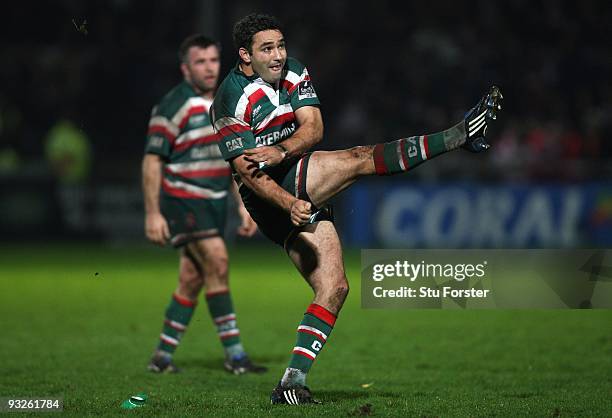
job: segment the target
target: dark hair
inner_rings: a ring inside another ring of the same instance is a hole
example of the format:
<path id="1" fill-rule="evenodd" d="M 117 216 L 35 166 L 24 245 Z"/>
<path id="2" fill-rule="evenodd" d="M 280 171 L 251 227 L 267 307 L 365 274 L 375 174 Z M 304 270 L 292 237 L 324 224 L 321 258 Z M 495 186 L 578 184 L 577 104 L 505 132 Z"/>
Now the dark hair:
<path id="1" fill-rule="evenodd" d="M 251 13 L 240 20 L 234 25 L 233 32 L 233 37 L 235 46 L 237 49 L 244 48 L 251 52 L 252 52 L 253 37 L 257 32 L 268 30 L 278 30 L 282 32 L 282 29 L 279 21 L 275 17 L 268 15 L 256 13 Z"/>
<path id="2" fill-rule="evenodd" d="M 220 44 L 216 41 L 201 34 L 197 33 L 189 36 L 183 40 L 179 47 L 178 53 L 178 57 L 180 62 L 186 62 L 188 52 L 191 47 L 197 47 L 205 49 L 211 46 L 216 46 L 219 51 L 221 49 Z"/>

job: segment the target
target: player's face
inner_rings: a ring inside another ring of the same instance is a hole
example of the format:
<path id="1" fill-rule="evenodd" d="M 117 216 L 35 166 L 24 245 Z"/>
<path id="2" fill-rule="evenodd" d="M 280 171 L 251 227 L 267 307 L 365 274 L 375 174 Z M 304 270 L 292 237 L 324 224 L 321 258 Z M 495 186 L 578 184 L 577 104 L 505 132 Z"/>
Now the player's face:
<path id="1" fill-rule="evenodd" d="M 253 70 L 260 75 L 262 79 L 271 84 L 278 82 L 282 75 L 282 71 L 287 58 L 287 54 L 283 34 L 277 30 L 264 30 L 256 33 L 253 37 L 251 60 Z"/>
<path id="2" fill-rule="evenodd" d="M 216 46 L 210 46 L 206 48 L 202 48 L 195 46 L 188 49 L 187 60 L 181 66 L 185 79 L 200 93 L 206 93 L 212 91 L 216 88 L 220 70 L 220 63 L 219 52 Z"/>

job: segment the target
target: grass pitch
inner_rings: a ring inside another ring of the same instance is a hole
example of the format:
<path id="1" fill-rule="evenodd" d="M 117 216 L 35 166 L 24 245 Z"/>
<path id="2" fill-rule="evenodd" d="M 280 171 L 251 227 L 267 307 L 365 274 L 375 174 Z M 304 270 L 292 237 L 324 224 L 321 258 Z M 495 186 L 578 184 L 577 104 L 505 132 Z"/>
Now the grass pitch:
<path id="1" fill-rule="evenodd" d="M 612 416 L 612 311 L 377 311 L 360 309 L 358 251 L 347 252 L 346 263 L 352 291 L 329 341 L 308 377 L 308 384 L 325 404 L 299 407 L 270 406 L 269 395 L 286 366 L 295 340 L 295 330 L 312 295 L 282 251 L 270 245 L 262 249 L 239 247 L 231 249 L 231 286 L 243 342 L 251 357 L 271 368 L 262 376 L 232 376 L 222 370 L 222 350 L 202 300 L 174 358 L 184 372 L 178 375 L 153 375 L 144 370 L 159 335 L 164 310 L 176 283 L 177 256 L 173 251 L 154 248 L 108 248 L 99 246 L 51 245 L 47 247 L 5 246 L 0 253 L 0 397 L 64 397 L 64 415 L 77 416 L 262 416 L 345 416 L 349 415 L 412 416 Z M 150 396 L 145 408 L 131 411 L 120 410 L 121 401 L 143 390 Z"/>

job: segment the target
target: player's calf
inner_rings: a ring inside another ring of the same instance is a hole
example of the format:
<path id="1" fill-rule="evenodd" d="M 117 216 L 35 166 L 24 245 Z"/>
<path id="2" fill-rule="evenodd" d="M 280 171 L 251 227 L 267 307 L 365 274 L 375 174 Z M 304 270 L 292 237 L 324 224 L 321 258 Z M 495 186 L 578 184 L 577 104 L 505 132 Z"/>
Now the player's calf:
<path id="1" fill-rule="evenodd" d="M 174 372 L 179 371 L 172 362 L 172 357 L 179 344 L 182 337 L 187 328 L 192 317 L 197 303 L 196 302 L 185 298 L 175 293 L 172 298 L 167 308 L 158 346 L 152 357 L 148 367 L 149 370 L 157 373 L 164 372 Z"/>
<path id="2" fill-rule="evenodd" d="M 315 303 L 311 303 L 308 307 L 297 329 L 297 340 L 293 350 L 289 364 L 281 380 L 280 385 L 285 388 L 305 387 L 306 377 L 316 358 L 323 348 L 331 333 L 337 319 L 337 315 L 324 307 Z"/>
<path id="3" fill-rule="evenodd" d="M 245 354 L 240 338 L 240 331 L 237 325 L 237 321 L 230 292 L 228 289 L 209 292 L 205 295 L 209 311 L 214 324 L 217 329 L 217 334 L 225 352 L 226 358 L 240 357 Z"/>
<path id="4" fill-rule="evenodd" d="M 305 387 L 306 377 L 316 358 L 323 348 L 332 331 L 339 313 L 349 292 L 347 277 L 343 274 L 334 279 L 326 280 L 315 287 L 315 297 L 313 302 L 307 309 L 297 329 L 297 340 L 288 366 L 282 378 L 279 387 L 286 388 Z"/>
<path id="5" fill-rule="evenodd" d="M 207 243 L 199 243 L 203 246 L 208 246 L 208 251 L 204 251 L 201 257 L 206 286 L 206 300 L 211 317 L 217 330 L 217 334 L 224 350 L 225 355 L 224 368 L 233 374 L 256 373 L 264 373 L 267 368 L 253 364 L 247 355 L 241 342 L 240 333 L 237 323 L 237 319 L 228 285 L 228 258 L 224 245 L 215 246 L 214 242 Z"/>
<path id="6" fill-rule="evenodd" d="M 166 310 L 159 343 L 149 363 L 148 370 L 159 373 L 164 372 L 177 372 L 178 370 L 172 361 L 172 357 L 189 325 L 197 304 L 197 299 L 200 291 L 203 285 L 203 279 L 197 266 L 187 251 L 181 253 L 179 268 L 179 283 L 176 292 L 174 293 Z"/>
<path id="7" fill-rule="evenodd" d="M 255 364 L 249 359 L 241 342 L 240 331 L 237 325 L 237 321 L 229 289 L 210 292 L 207 292 L 206 299 L 213 322 L 217 329 L 217 333 L 224 350 L 225 354 L 224 368 L 229 372 L 234 374 L 255 373 L 262 373 L 268 370 L 266 368 Z"/>
<path id="8" fill-rule="evenodd" d="M 415 136 L 381 144 L 375 146 L 373 152 L 374 167 L 376 175 L 391 175 L 406 172 L 416 167 L 424 162 L 437 156 L 460 147 L 472 152 L 479 152 L 487 150 L 490 146 L 486 140 L 486 133 L 489 126 L 497 117 L 497 113 L 501 110 L 501 101 L 503 97 L 498 87 L 493 86 L 474 108 L 468 112 L 463 120 L 454 126 L 444 131 L 428 135 Z"/>

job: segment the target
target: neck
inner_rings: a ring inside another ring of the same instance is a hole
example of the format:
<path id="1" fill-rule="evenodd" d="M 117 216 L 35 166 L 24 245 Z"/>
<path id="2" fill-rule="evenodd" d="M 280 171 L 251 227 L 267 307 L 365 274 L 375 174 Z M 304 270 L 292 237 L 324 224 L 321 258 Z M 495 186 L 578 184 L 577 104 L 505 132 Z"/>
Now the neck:
<path id="1" fill-rule="evenodd" d="M 214 90 L 202 90 L 192 83 L 187 80 L 185 80 L 199 96 L 205 99 L 213 100 L 214 98 Z"/>
<path id="2" fill-rule="evenodd" d="M 254 72 L 251 65 L 241 62 L 239 65 L 240 70 L 247 76 L 251 76 L 255 73 Z"/>
<path id="3" fill-rule="evenodd" d="M 212 100 L 214 99 L 214 91 L 212 90 L 208 91 L 199 93 L 200 96 L 205 99 Z"/>

